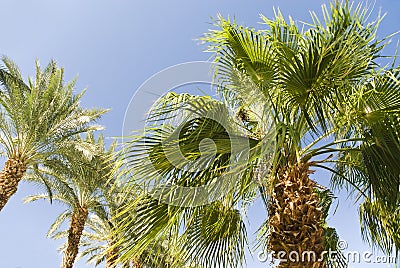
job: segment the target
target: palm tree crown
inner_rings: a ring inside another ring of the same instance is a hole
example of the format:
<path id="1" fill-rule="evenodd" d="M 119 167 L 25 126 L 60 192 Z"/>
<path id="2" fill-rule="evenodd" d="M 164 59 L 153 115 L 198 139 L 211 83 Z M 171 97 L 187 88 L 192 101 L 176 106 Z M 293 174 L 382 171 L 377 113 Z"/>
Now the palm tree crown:
<path id="1" fill-rule="evenodd" d="M 68 237 L 64 253 L 62 268 L 71 268 L 75 261 L 77 255 L 82 234 L 86 225 L 89 214 L 94 213 L 102 214 L 106 213 L 104 206 L 103 190 L 110 187 L 114 166 L 110 164 L 110 160 L 114 155 L 115 144 L 112 145 L 109 151 L 105 151 L 104 146 L 104 139 L 101 135 L 96 142 L 93 134 L 89 133 L 84 140 L 79 137 L 75 137 L 77 143 L 82 142 L 93 145 L 95 152 L 91 151 L 78 149 L 73 145 L 63 157 L 53 158 L 47 162 L 47 166 L 41 169 L 39 175 L 30 173 L 27 177 L 28 180 L 41 184 L 42 177 L 46 175 L 47 186 L 51 189 L 51 193 L 34 195 L 26 198 L 25 202 L 31 202 L 40 199 L 48 199 L 57 201 L 66 206 L 67 208 L 56 220 L 49 230 L 48 234 L 54 238 L 60 238 L 64 235 Z M 70 226 L 68 232 L 57 232 L 63 222 L 70 219 Z"/>
<path id="2" fill-rule="evenodd" d="M 236 267 L 243 264 L 246 233 L 243 217 L 238 208 L 246 211 L 247 206 L 259 197 L 264 199 L 267 210 L 267 219 L 261 229 L 259 242 L 277 258 L 278 251 L 303 253 L 311 250 L 321 257 L 323 251 L 334 244 L 329 241 L 332 230 L 325 225 L 327 203 L 323 196 L 325 189 L 310 178 L 314 168 L 322 168 L 332 173 L 333 186 L 346 186 L 357 193 L 361 201 L 361 219 L 366 236 L 384 250 L 399 249 L 400 243 L 393 227 L 398 227 L 398 215 L 400 181 L 397 162 L 400 150 L 399 118 L 400 98 L 399 68 L 380 68 L 377 61 L 386 42 L 375 37 L 381 19 L 371 23 L 366 22 L 368 11 L 360 5 L 354 6 L 336 1 L 323 9 L 324 22 L 312 13 L 313 22 L 300 30 L 293 20 L 286 21 L 278 11 L 274 20 L 262 18 L 268 29 L 260 30 L 246 28 L 231 21 L 220 18 L 217 30 L 213 30 L 204 37 L 214 55 L 217 66 L 215 72 L 221 95 L 221 100 L 213 100 L 209 97 L 170 93 L 160 99 L 151 111 L 145 131 L 132 139 L 126 155 L 132 175 L 132 188 L 141 183 L 148 189 L 136 201 L 126 206 L 126 211 L 136 209 L 139 216 L 135 222 L 128 218 L 117 228 L 116 232 L 132 231 L 135 235 L 124 237 L 132 246 L 124 252 L 126 258 L 140 254 L 150 242 L 173 234 L 180 243 L 184 260 L 206 267 Z M 300 260 L 289 263 L 280 262 L 279 267 L 328 267 L 344 266 L 343 261 L 325 259 L 305 262 Z M 198 186 L 208 186 L 210 203 L 196 203 L 204 192 Z M 202 149 L 202 140 L 213 140 L 212 152 Z M 184 187 L 196 188 L 197 193 L 187 196 Z M 247 154 L 246 161 L 241 161 L 243 154 Z M 246 140 L 247 146 L 237 146 Z M 225 195 L 217 195 L 222 189 Z M 182 200 L 178 204 L 170 200 Z M 391 216 L 384 216 L 389 211 Z"/>
<path id="3" fill-rule="evenodd" d="M 42 70 L 37 61 L 36 66 L 36 75 L 34 80 L 30 78 L 25 83 L 16 65 L 9 59 L 5 57 L 3 59 L 4 67 L 0 68 L 0 82 L 2 86 L 0 96 L 0 130 L 2 134 L 0 138 L 0 143 L 8 160 L 0 175 L 0 211 L 12 195 L 16 192 L 18 183 L 22 178 L 28 167 L 36 173 L 39 165 L 45 165 L 48 159 L 62 153 L 73 144 L 79 147 L 86 147 L 84 143 L 78 144 L 73 137 L 77 134 L 101 128 L 91 123 L 107 111 L 103 109 L 84 109 L 80 107 L 80 100 L 84 93 L 84 91 L 76 96 L 73 91 L 75 81 L 65 84 L 63 80 L 63 69 L 58 68 L 53 60 Z"/>

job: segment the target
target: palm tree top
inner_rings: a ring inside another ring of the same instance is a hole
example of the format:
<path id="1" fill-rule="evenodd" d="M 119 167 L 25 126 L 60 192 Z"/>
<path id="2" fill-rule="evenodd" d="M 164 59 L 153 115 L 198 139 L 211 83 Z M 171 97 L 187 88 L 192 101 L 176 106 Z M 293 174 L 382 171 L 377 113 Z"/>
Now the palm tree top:
<path id="1" fill-rule="evenodd" d="M 230 182 L 217 190 L 228 190 L 224 196 L 220 196 L 210 204 L 196 207 L 176 206 L 152 195 L 152 188 L 135 201 L 125 207 L 125 212 L 134 211 L 139 215 L 136 222 L 128 217 L 122 220 L 116 231 L 132 230 L 133 235 L 123 237 L 132 245 L 122 256 L 128 258 L 140 253 L 152 241 L 173 234 L 182 246 L 184 256 L 189 261 L 211 267 L 236 267 L 244 261 L 243 253 L 238 245 L 247 241 L 238 206 L 246 212 L 247 205 L 262 196 L 267 204 L 272 198 L 279 201 L 279 183 L 288 182 L 287 189 L 299 179 L 307 181 L 310 197 L 316 204 L 318 183 L 307 179 L 313 168 L 324 168 L 333 174 L 332 185 L 354 189 L 366 203 L 371 199 L 382 202 L 392 209 L 399 206 L 399 182 L 397 173 L 391 172 L 398 169 L 395 157 L 399 151 L 400 137 L 397 130 L 400 113 L 400 89 L 398 68 L 381 67 L 378 63 L 387 39 L 377 39 L 376 34 L 381 18 L 368 23 L 368 8 L 335 1 L 329 6 L 323 8 L 323 20 L 312 12 L 312 22 L 302 29 L 292 20 L 285 20 L 280 12 L 276 12 L 274 20 L 262 17 L 266 29 L 257 30 L 241 26 L 220 16 L 217 25 L 219 29 L 210 31 L 202 40 L 208 44 L 216 62 L 215 77 L 221 92 L 221 100 L 211 100 L 207 97 L 191 96 L 187 94 L 168 94 L 155 103 L 144 132 L 132 138 L 126 157 L 134 176 L 129 187 L 134 188 L 140 183 L 151 186 L 160 184 L 170 187 L 167 197 L 179 197 L 178 187 L 195 187 L 211 184 L 222 177 L 217 174 L 232 174 Z M 230 150 L 237 136 L 249 141 L 249 159 L 237 173 L 230 161 L 236 164 L 242 152 Z M 206 138 L 213 139 L 215 148 L 213 157 L 202 158 L 201 141 Z M 208 109 L 222 112 L 231 126 L 225 127 L 203 111 Z M 273 153 L 262 150 L 265 139 L 274 141 Z M 380 211 L 382 207 L 370 206 L 364 209 L 369 217 L 374 209 Z M 178 149 L 187 158 L 183 161 L 177 153 Z M 230 129 L 236 129 L 233 140 L 229 134 Z M 385 238 L 393 244 L 395 236 Z M 367 221 L 375 223 L 377 219 L 370 217 Z M 375 227 L 375 232 L 381 234 L 383 230 Z M 269 238 L 265 235 L 260 240 L 265 242 Z M 191 195 L 187 203 L 196 199 Z M 218 229 L 226 224 L 230 227 Z"/>
<path id="2" fill-rule="evenodd" d="M 0 116 L 0 129 L 3 134 L 0 138 L 0 143 L 3 147 L 8 158 L 18 158 L 27 164 L 42 160 L 56 151 L 71 139 L 74 135 L 88 131 L 101 129 L 101 126 L 92 124 L 98 118 L 108 110 L 102 109 L 85 109 L 80 107 L 80 101 L 85 91 L 74 95 L 75 80 L 64 84 L 64 69 L 58 67 L 53 59 L 45 68 L 41 69 L 38 61 L 36 61 L 36 74 L 34 78 L 29 78 L 27 82 L 24 81 L 18 68 L 8 57 L 2 57 L 3 65 L 0 69 L 0 79 L 1 87 L 0 104 L 2 108 Z"/>

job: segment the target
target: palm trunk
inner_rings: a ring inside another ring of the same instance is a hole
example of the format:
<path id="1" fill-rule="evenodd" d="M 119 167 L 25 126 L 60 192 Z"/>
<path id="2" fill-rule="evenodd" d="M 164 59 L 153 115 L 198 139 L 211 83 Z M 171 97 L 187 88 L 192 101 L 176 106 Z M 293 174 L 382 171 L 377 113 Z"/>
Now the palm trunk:
<path id="1" fill-rule="evenodd" d="M 132 268 L 143 268 L 143 266 L 138 259 L 136 259 L 132 261 Z"/>
<path id="2" fill-rule="evenodd" d="M 10 198 L 17 190 L 18 184 L 22 178 L 26 171 L 26 165 L 20 160 L 11 158 L 6 161 L 4 166 L 0 174 L 0 212 L 6 204 Z"/>
<path id="3" fill-rule="evenodd" d="M 73 211 L 70 225 L 68 237 L 67 248 L 64 253 L 62 264 L 61 268 L 72 268 L 78 253 L 79 246 L 80 240 L 86 221 L 88 214 L 87 208 L 78 208 Z"/>
<path id="4" fill-rule="evenodd" d="M 274 258 L 288 260 L 284 262 L 281 261 L 278 267 L 324 268 L 327 265 L 323 259 L 324 243 L 324 231 L 322 226 L 323 218 L 317 194 L 314 191 L 315 182 L 309 179 L 309 174 L 313 173 L 309 169 L 309 163 L 300 163 L 289 167 L 279 178 L 278 182 L 274 187 L 268 207 L 269 213 L 269 222 L 270 230 L 268 244 L 269 251 L 272 252 Z M 284 252 L 285 255 L 279 255 L 278 252 Z"/>
<path id="5" fill-rule="evenodd" d="M 112 241 L 109 241 L 109 248 L 111 248 L 112 249 L 108 251 L 106 255 L 106 268 L 115 268 L 116 266 L 117 261 L 118 257 L 118 249 L 115 245 L 114 241 L 110 240 Z"/>

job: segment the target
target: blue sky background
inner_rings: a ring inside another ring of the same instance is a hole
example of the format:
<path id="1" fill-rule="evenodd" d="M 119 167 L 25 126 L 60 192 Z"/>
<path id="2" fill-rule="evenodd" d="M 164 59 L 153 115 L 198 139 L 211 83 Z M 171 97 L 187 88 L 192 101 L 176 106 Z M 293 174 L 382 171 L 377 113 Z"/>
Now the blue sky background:
<path id="1" fill-rule="evenodd" d="M 259 28 L 259 13 L 272 18 L 272 6 L 280 7 L 284 15 L 291 15 L 295 20 L 310 21 L 309 10 L 320 11 L 320 5 L 328 1 L 287 0 L 283 1 L 260 0 L 246 1 L 211 0 L 185 1 L 169 0 L 139 1 L 135 0 L 99 1 L 90 0 L 84 1 L 73 0 L 67 1 L 40 0 L 32 1 L 8 1 L 0 0 L 1 22 L 0 54 L 7 55 L 19 65 L 25 77 L 34 74 L 34 60 L 39 59 L 43 66 L 53 57 L 65 69 L 67 81 L 79 74 L 76 88 L 78 92 L 88 86 L 88 90 L 83 99 L 83 105 L 87 107 L 103 107 L 112 109 L 100 122 L 106 126 L 105 136 L 120 136 L 125 109 L 134 92 L 147 78 L 166 67 L 188 61 L 207 60 L 211 55 L 203 52 L 204 48 L 196 39 L 213 26 L 211 18 L 220 13 L 224 16 L 236 16 L 238 23 Z M 36 193 L 40 189 L 22 182 L 17 193 L 0 213 L 0 268 L 29 268 L 60 267 L 61 256 L 56 249 L 63 242 L 47 239 L 45 235 L 50 225 L 63 208 L 44 201 L 23 205 L 21 200 L 27 195 Z M 339 207 L 336 214 L 330 218 L 330 224 L 336 227 L 342 238 L 348 242 L 349 250 L 371 250 L 368 246 L 361 241 L 357 212 L 345 193 L 339 193 Z M 393 0 L 377 0 L 375 6 L 375 14 L 381 9 L 388 14 L 380 27 L 379 37 L 400 30 L 400 2 Z M 249 212 L 250 232 L 254 233 L 265 214 L 260 203 Z M 247 259 L 247 267 L 256 268 L 269 266 L 261 263 L 255 257 Z M 375 265 L 362 263 L 349 265 L 351 267 L 391 267 L 386 264 Z M 317 172 L 314 177 L 326 184 L 330 178 L 325 173 Z M 390 45 L 384 52 L 393 55 L 395 45 Z M 83 260 L 75 264 L 77 268 L 88 267 Z M 397 35 L 393 40 L 393 44 L 399 39 Z"/>

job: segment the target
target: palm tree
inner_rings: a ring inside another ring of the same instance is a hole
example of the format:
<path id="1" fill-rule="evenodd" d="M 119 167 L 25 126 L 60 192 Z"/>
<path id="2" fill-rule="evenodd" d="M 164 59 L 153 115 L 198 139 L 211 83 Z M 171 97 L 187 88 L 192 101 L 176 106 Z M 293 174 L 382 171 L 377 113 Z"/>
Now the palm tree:
<path id="1" fill-rule="evenodd" d="M 312 12 L 313 22 L 300 30 L 291 19 L 288 23 L 278 11 L 274 20 L 261 17 L 268 28 L 264 30 L 249 29 L 221 17 L 218 23 L 220 29 L 211 31 L 203 40 L 210 43 L 209 51 L 215 53 L 217 81 L 222 95 L 220 100 L 186 94 L 170 93 L 160 99 L 153 107 L 144 133 L 133 137 L 126 155 L 133 176 L 132 185 L 142 184 L 150 190 L 126 207 L 126 212 L 135 208 L 140 216 L 136 221 L 123 218 L 115 233 L 124 232 L 124 242 L 134 245 L 124 250 L 121 259 L 131 258 L 143 252 L 147 244 L 171 234 L 179 241 L 186 260 L 207 267 L 237 267 L 243 264 L 246 233 L 239 205 L 243 211 L 260 196 L 265 202 L 268 218 L 261 229 L 259 242 L 280 262 L 279 267 L 333 267 L 345 264 L 328 258 L 284 261 L 292 251 L 300 255 L 313 251 L 317 258 L 332 244 L 329 240 L 333 230 L 325 225 L 327 203 L 321 194 L 326 190 L 309 177 L 317 167 L 332 172 L 332 185 L 357 192 L 360 201 L 364 234 L 379 246 L 386 245 L 398 250 L 400 245 L 392 224 L 399 221 L 398 215 L 400 181 L 396 162 L 400 155 L 399 119 L 400 115 L 400 68 L 380 68 L 377 61 L 386 42 L 375 37 L 381 19 L 371 23 L 365 22 L 369 11 L 360 5 L 355 7 L 337 1 L 323 8 L 324 23 Z M 212 154 L 200 147 L 213 139 Z M 395 216 L 385 218 L 385 212 L 396 210 Z M 196 192 L 185 191 L 186 187 L 195 187 Z M 247 152 L 238 145 L 246 143 Z M 245 153 L 247 161 L 240 161 Z M 202 202 L 208 198 L 211 203 Z M 287 255 L 277 255 L 281 251 Z"/>
<path id="2" fill-rule="evenodd" d="M 87 232 L 83 232 L 81 242 L 81 247 L 84 248 L 78 258 L 88 257 L 88 263 L 93 263 L 97 266 L 105 262 L 105 268 L 115 268 L 119 263 L 120 250 L 129 246 L 118 244 L 118 240 L 114 239 L 115 240 L 110 239 L 113 235 L 113 231 L 114 225 L 110 226 L 113 218 L 104 218 L 95 214 L 94 214 L 89 217 L 86 225 L 88 230 Z M 180 267 L 194 268 L 185 265 L 185 263 L 177 261 L 179 260 L 174 256 L 179 254 L 170 247 L 167 247 L 168 243 L 167 241 L 163 241 L 163 242 L 150 244 L 147 250 L 143 252 L 141 256 L 121 263 L 122 267 L 151 268 L 170 268 L 172 263 L 180 262 L 179 263 Z"/>
<path id="3" fill-rule="evenodd" d="M 103 209 L 97 209 L 88 219 L 86 225 L 87 231 L 82 233 L 81 246 L 84 248 L 79 257 L 79 258 L 88 257 L 88 263 L 93 263 L 97 266 L 104 262 L 106 268 L 115 268 L 119 263 L 120 250 L 130 245 L 119 244 L 120 239 L 116 238 L 113 230 L 119 224 L 116 222 L 119 218 L 120 208 L 125 206 L 126 203 L 135 198 L 135 195 L 125 195 L 123 192 L 124 188 L 122 183 L 123 179 L 114 176 L 115 182 L 109 187 L 103 190 L 103 201 L 104 199 Z M 122 267 L 145 268 L 167 268 L 171 267 L 172 263 L 179 264 L 179 267 L 185 268 L 196 268 L 198 267 L 188 266 L 183 262 L 179 260 L 179 255 L 176 248 L 168 247 L 172 244 L 166 240 L 156 243 L 151 243 L 143 253 L 139 257 L 122 262 Z M 121 162 L 116 161 L 113 165 L 117 165 L 121 168 Z M 60 235 L 66 236 L 66 232 L 61 232 Z M 134 214 L 129 214 L 131 218 L 137 216 Z"/>
<path id="4" fill-rule="evenodd" d="M 291 20 L 288 24 L 279 12 L 274 21 L 263 18 L 270 30 L 254 31 L 222 19 L 220 25 L 222 30 L 211 33 L 204 39 L 213 43 L 210 48 L 217 53 L 216 59 L 219 64 L 217 72 L 226 91 L 225 97 L 249 113 L 255 113 L 260 119 L 264 114 L 256 114 L 251 107 L 258 102 L 246 97 L 254 93 L 268 104 L 261 106 L 271 110 L 276 133 L 276 149 L 269 174 L 264 181 L 268 189 L 268 225 L 269 229 L 267 246 L 270 251 L 301 252 L 312 250 L 319 255 L 324 248 L 323 230 L 320 226 L 321 216 L 318 199 L 315 190 L 316 185 L 309 177 L 311 167 L 323 168 L 333 173 L 332 183 L 340 186 L 346 184 L 358 192 L 364 201 L 360 208 L 364 208 L 373 199 L 391 211 L 398 206 L 399 173 L 394 161 L 399 155 L 399 141 L 398 128 L 400 95 L 398 81 L 398 68 L 380 69 L 376 61 L 384 44 L 384 40 L 377 40 L 375 35 L 380 19 L 372 23 L 364 22 L 368 12 L 359 5 L 354 10 L 346 4 L 335 2 L 330 6 L 330 12 L 324 7 L 325 26 L 313 13 L 314 24 L 304 32 L 300 31 Z M 382 215 L 368 211 L 367 218 L 373 216 L 378 223 Z M 368 222 L 361 218 L 368 228 L 376 229 L 375 224 Z M 389 242 L 393 247 L 393 239 L 386 235 Z M 298 265 L 282 263 L 282 267 Z M 264 122 L 255 121 L 258 127 Z M 245 119 L 245 124 L 255 124 Z M 372 240 L 380 245 L 379 239 Z"/>
<path id="5" fill-rule="evenodd" d="M 88 257 L 88 263 L 94 263 L 96 266 L 104 262 L 106 268 L 112 268 L 116 267 L 119 254 L 119 248 L 122 246 L 117 244 L 118 240 L 113 235 L 112 231 L 116 224 L 115 221 L 119 212 L 119 208 L 126 202 L 125 197 L 122 192 L 121 181 L 115 174 L 115 172 L 110 172 L 109 182 L 106 186 L 101 188 L 102 194 L 102 207 L 96 210 L 87 220 L 86 227 L 87 231 L 82 234 L 81 245 L 83 250 L 78 258 Z M 118 170 L 121 166 L 121 162 L 117 161 L 113 158 L 109 158 L 113 163 L 113 171 Z M 124 263 L 124 267 L 130 267 L 129 261 Z M 139 260 L 136 260 L 138 267 L 141 267 Z"/>
<path id="6" fill-rule="evenodd" d="M 92 124 L 93 121 L 99 118 L 107 110 L 99 109 L 83 109 L 78 105 L 84 92 L 77 95 L 73 94 L 74 81 L 64 84 L 63 79 L 64 70 L 57 67 L 53 60 L 42 70 L 36 61 L 36 75 L 35 80 L 29 78 L 26 84 L 17 67 L 10 59 L 3 57 L 4 67 L 0 68 L 0 80 L 1 86 L 0 103 L 1 107 L 0 118 L 0 143 L 7 158 L 8 158 L 0 174 L 0 211 L 17 190 L 18 184 L 25 174 L 27 169 L 31 169 L 36 172 L 38 167 L 46 162 L 48 158 L 62 153 L 65 147 L 75 142 L 72 137 L 77 134 L 101 128 Z M 86 146 L 82 144 L 76 146 Z"/>
<path id="7" fill-rule="evenodd" d="M 51 193 L 40 194 L 27 197 L 25 201 L 30 202 L 42 199 L 56 200 L 68 208 L 55 220 L 47 235 L 57 238 L 67 237 L 67 241 L 64 252 L 61 268 L 72 268 L 78 253 L 81 237 L 86 226 L 88 217 L 90 213 L 104 213 L 102 189 L 110 186 L 111 179 L 114 168 L 110 163 L 114 153 L 115 145 L 111 146 L 109 151 L 104 150 L 104 138 L 100 135 L 96 142 L 93 133 L 88 133 L 85 139 L 80 138 L 79 136 L 75 138 L 77 144 L 82 143 L 92 144 L 96 149 L 95 154 L 91 151 L 78 149 L 73 144 L 69 150 L 61 157 L 53 158 L 47 161 L 48 168 L 41 168 L 39 175 L 34 174 L 26 177 L 28 180 L 41 184 L 42 177 L 46 176 Z M 56 232 L 66 220 L 70 220 L 68 232 Z"/>

